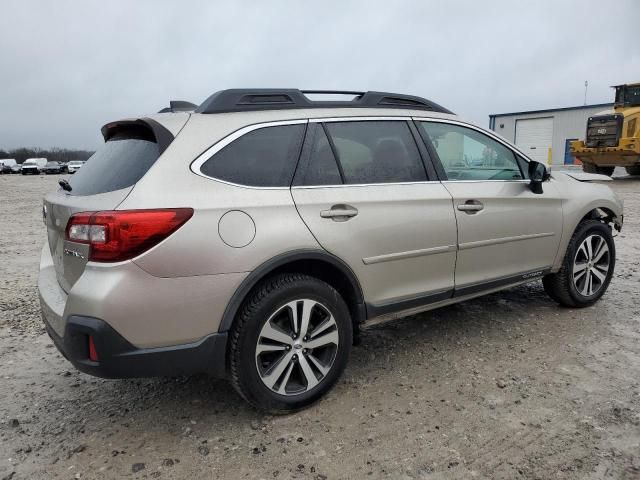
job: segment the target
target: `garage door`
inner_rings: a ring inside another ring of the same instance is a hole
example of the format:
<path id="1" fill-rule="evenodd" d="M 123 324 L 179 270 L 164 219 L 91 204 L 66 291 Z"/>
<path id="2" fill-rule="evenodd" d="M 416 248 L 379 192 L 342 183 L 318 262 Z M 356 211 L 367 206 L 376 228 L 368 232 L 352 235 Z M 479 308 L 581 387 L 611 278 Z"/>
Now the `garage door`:
<path id="1" fill-rule="evenodd" d="M 548 161 L 549 150 L 552 144 L 553 124 L 553 117 L 545 117 L 547 118 L 521 119 L 516 121 L 516 129 L 515 142 L 518 147 L 532 159 L 547 165 Z"/>

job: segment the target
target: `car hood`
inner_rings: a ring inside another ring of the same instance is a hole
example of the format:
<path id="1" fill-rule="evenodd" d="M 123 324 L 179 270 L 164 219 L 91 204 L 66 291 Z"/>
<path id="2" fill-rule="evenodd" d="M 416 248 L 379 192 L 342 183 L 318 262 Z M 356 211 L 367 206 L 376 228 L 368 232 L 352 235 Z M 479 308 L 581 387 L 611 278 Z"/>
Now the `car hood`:
<path id="1" fill-rule="evenodd" d="M 554 172 L 553 174 L 554 176 L 558 174 L 565 175 L 571 178 L 582 182 L 603 181 L 612 181 L 612 178 L 606 175 L 596 174 L 579 171 L 574 172 L 570 171 L 565 171 L 561 172 Z"/>

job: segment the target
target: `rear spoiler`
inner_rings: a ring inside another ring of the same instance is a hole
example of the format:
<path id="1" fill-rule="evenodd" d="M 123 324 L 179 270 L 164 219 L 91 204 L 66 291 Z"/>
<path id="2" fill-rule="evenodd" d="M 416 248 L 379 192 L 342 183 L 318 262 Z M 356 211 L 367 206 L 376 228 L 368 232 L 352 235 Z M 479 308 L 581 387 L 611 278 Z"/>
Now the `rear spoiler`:
<path id="1" fill-rule="evenodd" d="M 156 121 L 150 118 L 133 119 L 123 120 L 108 123 L 101 128 L 101 132 L 105 141 L 109 140 L 116 134 L 128 130 L 136 132 L 140 139 L 144 139 L 151 140 L 158 144 L 160 154 L 162 154 L 175 138 L 173 134 L 166 128 Z"/>

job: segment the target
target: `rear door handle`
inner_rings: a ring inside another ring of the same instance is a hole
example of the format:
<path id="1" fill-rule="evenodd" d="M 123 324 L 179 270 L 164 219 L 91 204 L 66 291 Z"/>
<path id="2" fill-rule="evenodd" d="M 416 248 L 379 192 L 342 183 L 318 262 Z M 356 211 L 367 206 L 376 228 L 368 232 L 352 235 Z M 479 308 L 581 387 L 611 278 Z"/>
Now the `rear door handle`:
<path id="1" fill-rule="evenodd" d="M 332 206 L 330 210 L 324 210 L 319 213 L 322 218 L 330 218 L 335 221 L 345 221 L 355 216 L 359 213 L 357 209 L 349 205 L 341 204 Z"/>
<path id="2" fill-rule="evenodd" d="M 484 205 L 482 203 L 476 200 L 468 200 L 463 204 L 457 205 L 457 209 L 466 213 L 470 214 L 474 214 L 484 209 Z"/>

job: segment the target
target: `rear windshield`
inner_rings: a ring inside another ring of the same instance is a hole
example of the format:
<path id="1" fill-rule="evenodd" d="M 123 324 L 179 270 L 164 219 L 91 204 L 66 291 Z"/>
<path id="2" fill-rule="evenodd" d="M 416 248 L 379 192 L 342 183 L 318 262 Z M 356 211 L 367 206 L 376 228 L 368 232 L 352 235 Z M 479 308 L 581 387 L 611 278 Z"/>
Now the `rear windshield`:
<path id="1" fill-rule="evenodd" d="M 125 132 L 117 133 L 112 137 L 88 159 L 84 165 L 69 180 L 72 189 L 69 193 L 73 195 L 93 195 L 117 190 L 132 186 L 143 177 L 160 155 L 158 145 L 146 135 L 141 135 L 137 132 Z M 69 162 L 74 165 L 77 162 Z"/>

